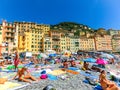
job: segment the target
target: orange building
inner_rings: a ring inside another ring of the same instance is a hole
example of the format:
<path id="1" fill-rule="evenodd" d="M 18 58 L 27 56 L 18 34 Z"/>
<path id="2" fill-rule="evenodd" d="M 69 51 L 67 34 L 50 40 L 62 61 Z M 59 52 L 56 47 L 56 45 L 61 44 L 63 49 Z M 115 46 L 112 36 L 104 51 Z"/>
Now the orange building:
<path id="1" fill-rule="evenodd" d="M 95 47 L 97 51 L 112 51 L 112 41 L 111 43 L 112 36 L 108 35 L 104 35 L 104 36 L 97 35 L 95 38 Z"/>
<path id="2" fill-rule="evenodd" d="M 3 21 L 2 24 L 2 43 L 5 44 L 6 48 L 4 52 L 4 49 L 3 52 L 8 53 L 12 53 L 13 51 L 14 38 L 15 34 L 15 28 L 13 24 L 11 23 L 9 23 L 5 21 Z"/>

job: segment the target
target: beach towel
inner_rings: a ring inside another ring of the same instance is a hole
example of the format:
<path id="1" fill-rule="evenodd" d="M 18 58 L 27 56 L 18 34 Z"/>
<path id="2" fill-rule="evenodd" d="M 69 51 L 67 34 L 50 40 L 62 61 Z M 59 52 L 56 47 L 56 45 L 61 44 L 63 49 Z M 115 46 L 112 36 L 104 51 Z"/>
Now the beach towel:
<path id="1" fill-rule="evenodd" d="M 24 65 L 24 67 L 29 67 L 35 63 L 31 62 L 29 63 Z"/>
<path id="2" fill-rule="evenodd" d="M 48 79 L 51 80 L 58 80 L 57 76 L 49 74 L 48 75 Z"/>
<path id="3" fill-rule="evenodd" d="M 94 90 L 103 90 L 101 86 L 100 85 L 96 85 L 94 88 Z"/>
<path id="4" fill-rule="evenodd" d="M 92 74 L 81 71 L 80 74 L 85 75 L 83 76 L 90 77 L 92 79 L 98 79 L 98 76 L 92 75 Z"/>
<path id="5" fill-rule="evenodd" d="M 48 73 L 48 74 L 57 75 L 55 76 L 59 75 L 67 73 L 66 72 L 59 69 L 60 70 L 53 70 L 53 71 Z"/>
<path id="6" fill-rule="evenodd" d="M 66 70 L 66 72 L 76 75 L 77 74 L 78 74 L 80 73 L 72 70 Z"/>
<path id="7" fill-rule="evenodd" d="M 10 82 L 5 82 L 4 84 L 0 84 L 0 90 L 7 90 L 21 85 L 21 84 Z"/>
<path id="8" fill-rule="evenodd" d="M 0 84 L 4 84 L 7 80 L 6 78 L 0 78 Z"/>
<path id="9" fill-rule="evenodd" d="M 9 65 L 7 68 L 8 70 L 15 69 L 15 66 L 13 65 Z M 19 64 L 18 68 L 22 68 L 24 66 L 20 65 Z"/>
<path id="10" fill-rule="evenodd" d="M 70 67 L 67 69 L 75 71 L 80 69 L 76 68 L 78 67 Z"/>

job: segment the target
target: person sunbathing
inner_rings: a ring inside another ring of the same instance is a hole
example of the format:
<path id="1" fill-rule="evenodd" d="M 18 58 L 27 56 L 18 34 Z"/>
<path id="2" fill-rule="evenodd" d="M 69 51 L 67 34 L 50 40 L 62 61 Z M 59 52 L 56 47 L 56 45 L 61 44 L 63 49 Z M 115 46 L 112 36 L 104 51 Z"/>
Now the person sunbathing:
<path id="1" fill-rule="evenodd" d="M 71 65 L 71 67 L 76 67 L 76 62 L 72 60 L 70 63 Z"/>
<path id="2" fill-rule="evenodd" d="M 99 80 L 101 85 L 103 89 L 104 90 L 120 90 L 115 84 L 115 83 L 108 80 L 107 80 L 105 71 L 103 70 L 102 70 L 100 75 L 99 76 Z"/>
<path id="3" fill-rule="evenodd" d="M 37 79 L 33 77 L 30 73 L 30 72 L 27 71 L 27 68 L 23 67 L 22 69 L 18 69 L 18 71 L 14 78 L 13 77 L 13 81 L 18 75 L 18 80 L 31 83 L 32 82 L 28 79 L 31 79 L 33 81 L 37 81 Z"/>
<path id="4" fill-rule="evenodd" d="M 88 62 L 84 62 L 83 67 L 85 70 L 91 70 L 89 67 L 89 63 Z"/>
<path id="5" fill-rule="evenodd" d="M 99 68 L 93 65 L 91 68 L 91 70 L 98 72 L 99 72 L 103 71 Z"/>
<path id="6" fill-rule="evenodd" d="M 3 66 L 4 68 L 5 64 L 5 61 L 1 61 L 0 64 L 0 66 Z"/>
<path id="7" fill-rule="evenodd" d="M 64 68 L 68 68 L 69 63 L 68 62 L 66 59 L 63 63 L 63 66 Z"/>

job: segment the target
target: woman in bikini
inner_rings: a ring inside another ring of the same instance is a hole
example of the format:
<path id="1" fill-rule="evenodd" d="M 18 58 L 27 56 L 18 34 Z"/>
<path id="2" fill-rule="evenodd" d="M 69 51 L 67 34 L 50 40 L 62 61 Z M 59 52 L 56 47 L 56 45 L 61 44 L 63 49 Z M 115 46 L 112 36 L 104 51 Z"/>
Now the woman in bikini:
<path id="1" fill-rule="evenodd" d="M 14 80 L 18 75 L 18 80 L 31 83 L 32 82 L 28 79 L 31 79 L 33 81 L 37 81 L 37 79 L 33 77 L 30 73 L 30 72 L 27 71 L 27 68 L 23 67 L 22 69 L 19 69 L 16 75 L 13 79 Z"/>
<path id="2" fill-rule="evenodd" d="M 120 90 L 114 83 L 108 80 L 107 80 L 105 71 L 103 70 L 102 70 L 100 75 L 99 78 L 100 83 L 103 89 L 104 90 Z"/>

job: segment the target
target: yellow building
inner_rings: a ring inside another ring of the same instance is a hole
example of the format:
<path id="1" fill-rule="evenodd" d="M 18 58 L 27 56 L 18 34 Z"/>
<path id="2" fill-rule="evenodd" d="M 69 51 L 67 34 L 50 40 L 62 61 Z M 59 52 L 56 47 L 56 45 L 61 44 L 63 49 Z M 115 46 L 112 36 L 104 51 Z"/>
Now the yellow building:
<path id="1" fill-rule="evenodd" d="M 67 46 L 66 37 L 62 32 L 60 40 L 60 51 L 64 51 L 67 50 Z"/>
<path id="2" fill-rule="evenodd" d="M 50 25 L 40 24 L 36 24 L 36 27 L 34 28 L 39 29 L 45 34 L 43 35 L 49 35 L 50 27 Z"/>
<path id="3" fill-rule="evenodd" d="M 19 51 L 21 52 L 30 51 L 34 53 L 39 53 L 42 49 L 43 48 L 42 39 L 44 36 L 45 35 L 49 35 L 50 27 L 49 25 L 39 24 L 34 23 L 30 22 L 15 22 L 14 24 L 18 26 L 18 32 L 19 32 L 18 34 L 19 38 L 18 42 L 19 46 Z"/>
<path id="4" fill-rule="evenodd" d="M 94 38 L 87 38 L 83 37 L 85 38 L 80 38 L 80 50 L 90 51 L 94 51 L 95 49 L 95 45 Z"/>
<path id="5" fill-rule="evenodd" d="M 79 49 L 80 48 L 79 37 L 70 37 L 70 51 L 73 52 L 77 52 Z"/>
<path id="6" fill-rule="evenodd" d="M 48 36 L 44 36 L 42 39 L 42 41 L 41 52 L 46 52 L 48 50 L 52 50 L 52 38 Z"/>
<path id="7" fill-rule="evenodd" d="M 70 50 L 70 40 L 71 38 L 67 36 L 66 39 L 66 46 L 67 50 Z"/>
<path id="8" fill-rule="evenodd" d="M 95 38 L 95 46 L 97 51 L 112 51 L 112 44 L 111 39 L 112 41 L 112 36 L 108 35 L 104 35 L 104 36 L 97 35 Z"/>

